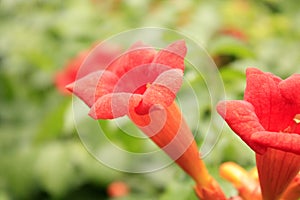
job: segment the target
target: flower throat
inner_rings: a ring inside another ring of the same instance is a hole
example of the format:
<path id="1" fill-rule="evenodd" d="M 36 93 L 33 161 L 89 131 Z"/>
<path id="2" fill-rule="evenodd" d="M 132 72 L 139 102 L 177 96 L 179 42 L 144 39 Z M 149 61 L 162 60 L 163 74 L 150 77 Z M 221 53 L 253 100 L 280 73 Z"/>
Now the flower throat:
<path id="1" fill-rule="evenodd" d="M 285 128 L 283 132 L 286 133 L 291 133 L 295 131 L 297 126 L 300 125 L 300 114 L 296 114 L 293 119 L 293 123 L 290 127 L 289 125 L 286 129 Z"/>

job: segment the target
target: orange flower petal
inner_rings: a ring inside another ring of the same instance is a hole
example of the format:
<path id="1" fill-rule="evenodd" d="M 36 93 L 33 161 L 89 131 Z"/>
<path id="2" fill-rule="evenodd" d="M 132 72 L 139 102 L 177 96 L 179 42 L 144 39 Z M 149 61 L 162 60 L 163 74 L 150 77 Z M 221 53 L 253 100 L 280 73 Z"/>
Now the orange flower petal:
<path id="1" fill-rule="evenodd" d="M 153 63 L 164 65 L 171 68 L 184 70 L 184 58 L 186 54 L 187 50 L 184 40 L 180 40 L 173 43 L 164 49 L 160 50 L 155 57 L 153 61 Z"/>
<path id="2" fill-rule="evenodd" d="M 78 80 L 73 83 L 66 86 L 67 89 L 72 92 L 82 100 L 90 107 L 91 106 L 96 102 L 98 98 L 113 91 L 115 84 L 118 80 L 118 78 L 112 73 L 108 71 L 104 71 L 102 70 L 100 71 L 94 72 Z"/>
<path id="3" fill-rule="evenodd" d="M 151 47 L 140 42 L 133 44 L 130 48 L 117 59 L 108 66 L 106 70 L 108 70 L 114 73 L 119 77 L 121 77 L 129 71 L 134 68 L 137 67 L 147 64 L 151 63 L 153 61 L 154 57 L 156 54 L 156 52 L 153 47 Z"/>
<path id="4" fill-rule="evenodd" d="M 172 104 L 176 96 L 176 94 L 180 88 L 182 83 L 183 72 L 180 70 L 176 69 L 172 69 L 164 72 L 158 76 L 156 80 L 148 87 L 143 95 L 143 99 L 140 104 L 136 109 L 137 114 L 145 114 L 149 112 L 149 110 L 153 105 L 158 104 L 163 105 L 161 106 L 167 107 Z"/>
<path id="5" fill-rule="evenodd" d="M 255 151 L 258 153 L 262 153 L 266 150 L 265 149 L 258 145 L 252 142 L 251 137 L 252 134 L 259 131 L 264 131 L 264 129 L 261 125 L 256 115 L 255 116 L 254 108 L 249 102 L 241 100 L 233 100 L 231 101 L 222 101 L 218 103 L 217 108 L 218 113 L 224 118 L 227 123 L 235 133 Z"/>
<path id="6" fill-rule="evenodd" d="M 89 114 L 92 118 L 97 119 L 112 119 L 116 118 L 121 117 L 129 113 L 129 111 L 130 107 L 134 107 L 139 103 L 141 99 L 141 95 L 136 94 L 124 93 L 112 93 L 105 95 L 98 99 L 95 104 L 91 107 Z"/>
<path id="7" fill-rule="evenodd" d="M 299 111 L 300 109 L 300 96 L 298 92 L 295 92 L 299 90 L 300 86 L 300 74 L 295 74 L 291 76 L 290 77 L 283 81 L 279 84 L 279 88 L 281 93 L 284 97 L 292 102 L 295 102 L 299 107 Z"/>
<path id="8" fill-rule="evenodd" d="M 299 134 L 275 132 L 261 131 L 263 132 L 257 132 L 251 135 L 251 140 L 256 143 L 263 146 L 272 148 L 288 152 L 294 153 L 300 155 L 300 136 Z"/>

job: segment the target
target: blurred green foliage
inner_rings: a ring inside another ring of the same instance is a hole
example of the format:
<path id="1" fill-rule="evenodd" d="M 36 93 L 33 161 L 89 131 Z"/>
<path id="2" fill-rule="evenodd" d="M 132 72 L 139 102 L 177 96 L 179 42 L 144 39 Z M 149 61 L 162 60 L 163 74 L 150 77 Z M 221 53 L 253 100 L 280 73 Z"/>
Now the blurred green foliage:
<path id="1" fill-rule="evenodd" d="M 300 23 L 299 2 L 295 0 L 285 1 L 281 0 L 245 1 L 241 0 L 223 1 L 219 0 L 205 1 L 197 0 L 187 1 L 145 0 L 147 1 L 131 0 L 126 1 L 118 0 L 105 1 L 99 0 L 52 0 L 32 0 L 28 1 L 16 0 L 1 0 L 0 5 L 0 174 L 0 199 L 108 199 L 106 188 L 110 182 L 121 180 L 128 184 L 131 190 L 130 195 L 121 199 L 195 199 L 192 189 L 193 182 L 174 165 L 159 171 L 146 174 L 128 174 L 111 169 L 100 163 L 90 155 L 81 143 L 74 126 L 71 109 L 71 97 L 61 95 L 54 86 L 53 79 L 55 73 L 80 51 L 87 49 L 96 42 L 128 29 L 149 26 L 168 28 L 177 30 L 189 36 L 203 46 L 214 59 L 220 70 L 228 99 L 242 99 L 245 85 L 245 67 L 256 66 L 263 70 L 272 72 L 284 78 L 293 73 L 300 73 Z M 229 128 L 225 127 L 215 147 L 204 159 L 213 175 L 219 180 L 228 195 L 234 194 L 233 188 L 218 177 L 218 165 L 225 161 L 234 161 L 247 168 L 255 166 L 253 154 L 232 132 Z M 110 131 L 114 130 L 109 138 L 129 151 L 143 150 L 144 142 L 134 145 L 117 129 L 112 129 L 108 122 L 100 122 Z M 200 145 L 203 141 L 201 131 L 209 121 L 210 113 L 215 111 L 210 108 L 208 103 L 204 101 L 201 104 L 199 135 L 195 138 Z M 201 89 L 202 80 L 196 78 L 190 81 Z M 242 32 L 242 37 L 231 32 Z M 182 99 L 186 98 L 182 91 Z"/>

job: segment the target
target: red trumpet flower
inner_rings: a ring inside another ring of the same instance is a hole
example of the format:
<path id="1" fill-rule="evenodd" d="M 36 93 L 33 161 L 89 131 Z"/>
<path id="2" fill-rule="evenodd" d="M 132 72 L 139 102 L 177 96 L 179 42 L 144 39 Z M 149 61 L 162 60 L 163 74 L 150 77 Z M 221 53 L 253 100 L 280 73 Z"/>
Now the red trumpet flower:
<path id="1" fill-rule="evenodd" d="M 181 87 L 184 68 L 184 58 L 186 54 L 186 47 L 184 41 L 178 41 L 157 52 L 154 48 L 145 45 L 141 43 L 134 44 L 130 49 L 109 65 L 106 69 L 93 72 L 76 81 L 67 87 L 71 91 L 85 102 L 90 108 L 89 115 L 95 119 L 112 119 L 126 115 L 150 138 L 162 149 L 187 173 L 196 181 L 197 185 L 195 189 L 199 197 L 206 199 L 225 199 L 224 194 L 214 180 L 208 173 L 203 162 L 200 157 L 194 138 L 174 100 L 178 91 Z"/>
<path id="2" fill-rule="evenodd" d="M 217 109 L 220 114 L 226 121 L 233 131 L 241 137 L 256 153 L 256 158 L 258 171 L 262 194 L 264 200 L 274 200 L 279 199 L 286 188 L 299 171 L 300 167 L 300 126 L 299 122 L 300 104 L 300 97 L 297 91 L 300 86 L 300 74 L 296 74 L 284 80 L 270 73 L 266 73 L 254 68 L 249 68 L 246 73 L 247 77 L 247 86 L 245 91 L 244 100 L 225 101 L 219 103 Z"/>

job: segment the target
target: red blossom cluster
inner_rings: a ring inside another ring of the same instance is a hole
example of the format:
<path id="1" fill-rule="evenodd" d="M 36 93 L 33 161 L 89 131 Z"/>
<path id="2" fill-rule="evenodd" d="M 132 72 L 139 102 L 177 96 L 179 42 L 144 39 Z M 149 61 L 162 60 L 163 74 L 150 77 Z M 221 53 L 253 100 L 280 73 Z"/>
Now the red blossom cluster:
<path id="1" fill-rule="evenodd" d="M 201 158 L 193 135 L 174 100 L 181 86 L 184 72 L 184 60 L 187 50 L 185 41 L 177 41 L 158 51 L 152 47 L 139 42 L 134 44 L 120 56 L 108 59 L 110 62 L 105 61 L 106 65 L 102 67 L 105 56 L 101 57 L 101 51 L 91 63 L 99 63 L 95 68 L 83 70 L 84 74 L 78 75 L 77 71 L 87 57 L 88 52 L 81 54 L 70 63 L 64 72 L 58 74 L 56 83 L 60 89 L 68 84 L 67 89 L 77 96 L 90 107 L 89 115 L 95 119 L 112 119 L 127 115 L 135 125 L 139 128 L 174 160 L 196 182 L 195 191 L 199 199 L 210 200 L 227 199 L 218 184 L 208 172 Z M 296 74 L 284 80 L 270 73 L 266 73 L 254 68 L 248 68 L 247 73 L 247 84 L 244 100 L 223 101 L 218 104 L 217 110 L 231 128 L 256 154 L 257 168 L 249 172 L 234 163 L 224 163 L 220 168 L 220 175 L 232 183 L 238 191 L 238 196 L 229 199 L 260 200 L 295 200 L 300 197 L 300 183 L 299 179 L 300 161 L 300 96 L 297 91 L 300 86 L 300 74 Z"/>

